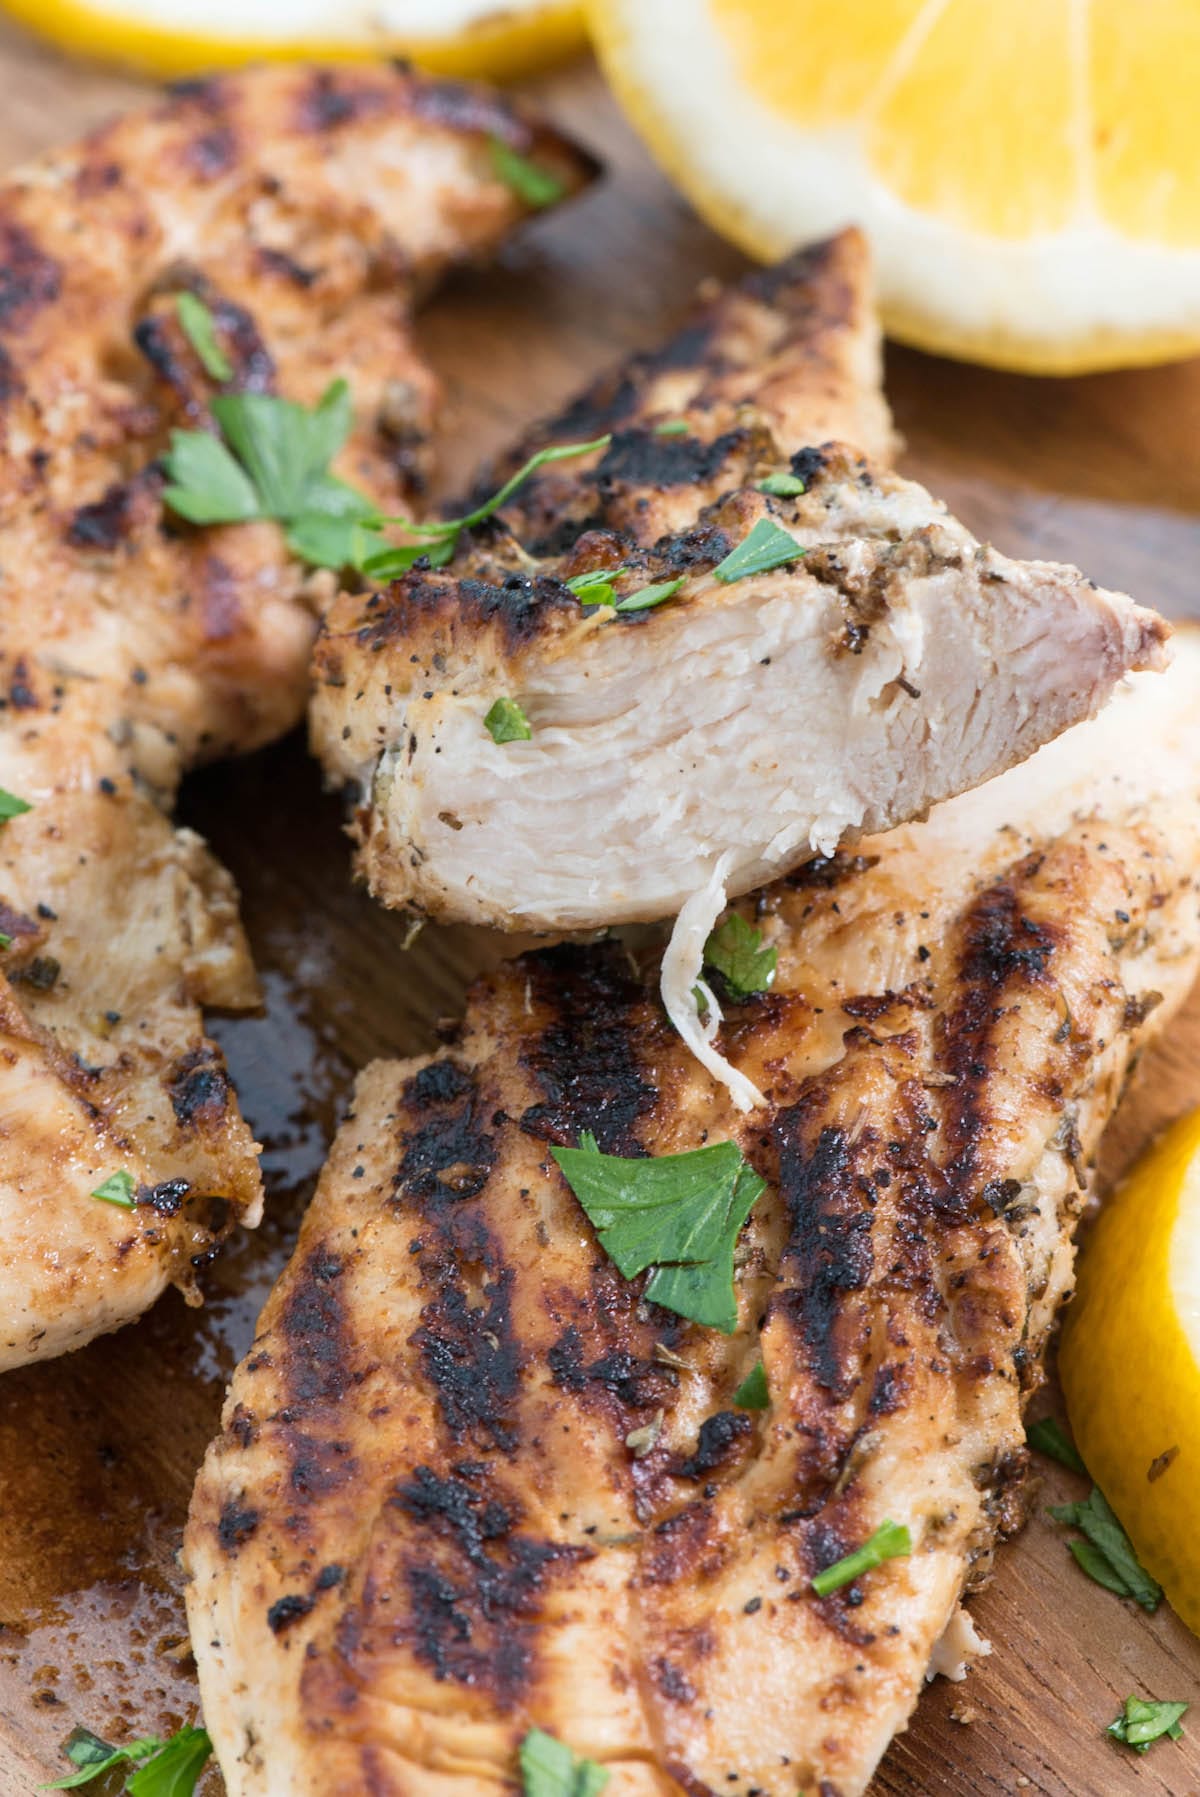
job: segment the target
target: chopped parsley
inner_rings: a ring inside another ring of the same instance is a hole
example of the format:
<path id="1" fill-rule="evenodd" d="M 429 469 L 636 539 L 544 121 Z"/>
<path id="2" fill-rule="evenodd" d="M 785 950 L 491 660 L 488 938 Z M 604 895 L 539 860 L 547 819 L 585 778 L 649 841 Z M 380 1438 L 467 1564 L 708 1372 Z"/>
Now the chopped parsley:
<path id="1" fill-rule="evenodd" d="M 770 1401 L 768 1384 L 764 1363 L 760 1360 L 734 1392 L 732 1401 L 735 1407 L 750 1410 L 760 1410 L 768 1408 Z"/>
<path id="2" fill-rule="evenodd" d="M 803 494 L 806 489 L 804 480 L 789 472 L 780 471 L 768 475 L 756 483 L 758 491 L 775 497 L 794 497 Z"/>
<path id="3" fill-rule="evenodd" d="M 399 515 L 383 515 L 369 498 L 328 472 L 353 423 L 350 395 L 346 381 L 335 380 L 314 408 L 263 394 L 222 394 L 213 399 L 212 411 L 222 436 L 205 431 L 174 431 L 165 464 L 170 481 L 163 494 L 165 505 L 190 522 L 201 526 L 271 519 L 283 525 L 289 550 L 304 562 L 336 571 L 350 567 L 381 581 L 407 573 L 423 557 L 435 568 L 451 561 L 460 533 L 488 519 L 539 467 L 608 446 L 609 434 L 588 443 L 553 446 L 534 454 L 491 498 L 461 518 L 418 523 Z M 383 532 L 392 525 L 418 540 L 406 545 L 391 544 Z"/>
<path id="4" fill-rule="evenodd" d="M 1050 1514 L 1056 1521 L 1079 1529 L 1085 1538 L 1069 1540 L 1068 1545 L 1076 1561 L 1090 1578 L 1115 1594 L 1133 1600 L 1150 1614 L 1156 1610 L 1163 1596 L 1161 1587 L 1142 1567 L 1122 1526 L 1098 1487 L 1094 1486 L 1087 1500 L 1050 1508 Z"/>
<path id="5" fill-rule="evenodd" d="M 188 1725 L 166 1740 L 147 1736 L 115 1749 L 84 1728 L 75 1729 L 62 1748 L 76 1770 L 57 1781 L 39 1788 L 50 1790 L 76 1789 L 124 1764 L 135 1767 L 125 1786 L 126 1797 L 193 1797 L 196 1784 L 212 1752 L 210 1737 L 202 1727 Z"/>
<path id="6" fill-rule="evenodd" d="M 31 803 L 0 787 L 0 824 L 10 819 L 33 810 Z"/>
<path id="7" fill-rule="evenodd" d="M 1116 1740 L 1144 1755 L 1155 1740 L 1165 1737 L 1178 1740 L 1183 1734 L 1180 1720 L 1190 1706 L 1185 1702 L 1143 1700 L 1131 1694 L 1125 1701 L 1122 1710 L 1105 1731 Z"/>
<path id="8" fill-rule="evenodd" d="M 767 990 L 775 977 L 778 950 L 762 947 L 762 934 L 734 911 L 707 939 L 704 950 L 704 962 L 721 975 L 734 998 L 741 999 Z"/>
<path id="9" fill-rule="evenodd" d="M 223 383 L 232 380 L 234 368 L 217 341 L 214 316 L 208 306 L 194 293 L 184 290 L 177 295 L 176 306 L 179 323 L 206 372 L 212 379 Z"/>
<path id="10" fill-rule="evenodd" d="M 0 951 L 8 950 L 11 946 L 12 942 L 12 936 L 4 932 L 0 932 Z"/>
<path id="11" fill-rule="evenodd" d="M 910 1555 L 912 1550 L 910 1531 L 907 1526 L 886 1519 L 861 1547 L 825 1568 L 812 1578 L 811 1586 L 818 1596 L 825 1597 L 888 1560 Z"/>
<path id="12" fill-rule="evenodd" d="M 553 1157 L 597 1232 L 601 1244 L 627 1280 L 653 1267 L 644 1296 L 688 1319 L 728 1334 L 737 1327 L 737 1302 L 734 1284 L 734 1248 L 744 1222 L 765 1186 L 732 1140 L 713 1143 L 697 1150 L 666 1156 L 628 1158 L 600 1153 L 593 1136 L 582 1132 L 578 1149 L 552 1149 Z"/>
<path id="13" fill-rule="evenodd" d="M 126 1169 L 120 1169 L 109 1176 L 90 1195 L 95 1198 L 128 1209 L 135 1209 L 135 1182 L 133 1177 Z"/>
<path id="14" fill-rule="evenodd" d="M 1085 1464 L 1074 1445 L 1066 1435 L 1058 1421 L 1052 1417 L 1046 1417 L 1026 1427 L 1026 1440 L 1029 1447 L 1080 1474 L 1086 1474 Z"/>
<path id="15" fill-rule="evenodd" d="M 566 185 L 556 174 L 523 155 L 497 137 L 491 137 L 489 145 L 492 167 L 495 174 L 524 204 L 536 210 L 544 209 L 555 204 L 566 195 Z"/>
<path id="16" fill-rule="evenodd" d="M 535 1728 L 528 1732 L 521 1743 L 519 1755 L 524 1797 L 597 1797 L 609 1781 L 609 1771 L 594 1761 L 575 1755 L 571 1748 L 550 1734 Z"/>
<path id="17" fill-rule="evenodd" d="M 615 589 L 612 582 L 623 569 L 619 567 L 611 569 L 598 569 L 568 579 L 564 584 L 578 599 L 583 606 L 615 605 Z"/>
<path id="18" fill-rule="evenodd" d="M 616 603 L 616 611 L 624 613 L 636 612 L 654 608 L 674 596 L 684 584 L 684 576 L 675 579 L 648 585 L 624 597 Z"/>
<path id="19" fill-rule="evenodd" d="M 666 420 L 653 426 L 653 434 L 663 436 L 683 435 L 690 433 L 690 425 L 686 419 L 679 418 Z"/>
<path id="20" fill-rule="evenodd" d="M 421 540 L 416 545 L 400 546 L 385 545 L 374 553 L 362 553 L 354 565 L 374 579 L 392 579 L 409 571 L 418 559 L 427 556 L 432 566 L 442 566 L 452 559 L 460 533 L 488 520 L 535 473 L 544 466 L 606 448 L 611 441 L 611 433 L 587 442 L 549 447 L 534 454 L 487 500 L 468 514 L 454 519 L 416 523 L 401 517 L 377 518 L 375 537 L 377 544 L 385 543 L 378 529 L 387 524 L 396 525 Z"/>
<path id="21" fill-rule="evenodd" d="M 769 518 L 764 517 L 759 519 L 745 539 L 713 569 L 714 576 L 726 584 L 781 567 L 803 555 L 805 551 L 795 538 Z"/>
<path id="22" fill-rule="evenodd" d="M 495 743 L 502 744 L 519 740 L 530 740 L 532 736 L 531 727 L 526 716 L 518 702 L 510 697 L 500 697 L 493 704 L 484 718 L 484 724 Z"/>

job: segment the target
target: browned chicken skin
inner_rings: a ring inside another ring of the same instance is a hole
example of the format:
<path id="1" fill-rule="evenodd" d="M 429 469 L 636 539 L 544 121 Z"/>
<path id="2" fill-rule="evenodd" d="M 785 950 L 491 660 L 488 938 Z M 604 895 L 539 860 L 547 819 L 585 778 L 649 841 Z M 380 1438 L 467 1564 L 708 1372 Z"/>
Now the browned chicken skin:
<path id="1" fill-rule="evenodd" d="M 962 1594 L 987 1576 L 993 1543 L 1020 1521 L 1026 1460 L 1021 1416 L 1056 1308 L 1071 1284 L 1072 1238 L 1096 1144 L 1133 1055 L 1168 1022 L 1200 964 L 1199 637 L 1185 632 L 1172 670 L 1133 682 L 1096 721 L 1071 730 L 1023 765 L 913 824 L 809 865 L 740 907 L 779 954 L 771 990 L 730 1007 L 720 1046 L 768 1097 L 749 1120 L 689 1054 L 662 1014 L 653 966 L 638 968 L 618 946 L 558 948 L 512 963 L 474 989 L 460 1038 L 436 1058 L 366 1070 L 286 1272 L 271 1296 L 196 1488 L 186 1543 L 190 1616 L 206 1715 L 231 1797 L 498 1797 L 517 1783 L 517 1743 L 536 1725 L 611 1770 L 610 1797 L 757 1791 L 765 1797 L 857 1797 L 913 1705 Z M 664 1155 L 731 1138 L 767 1183 L 736 1248 L 737 1330 L 725 1337 L 648 1303 L 607 1257 L 550 1154 L 590 1130 L 607 1153 Z M 821 1599 L 811 1577 L 860 1544 L 888 1517 L 910 1528 L 913 1551 Z M 771 1402 L 765 1411 L 738 1409 L 732 1395 L 762 1357 Z"/>
<path id="2" fill-rule="evenodd" d="M 413 300 L 449 265 L 487 253 L 527 211 L 494 170 L 490 140 L 536 155 L 572 191 L 591 165 L 507 98 L 385 67 L 274 69 L 182 85 L 161 101 L 10 177 L 0 188 L 0 787 L 34 806 L 1 827 L 0 913 L 12 946 L 0 955 L 0 1214 L 6 1245 L 0 1277 L 0 1367 L 65 1350 L 140 1313 L 171 1278 L 195 1294 L 195 1270 L 237 1222 L 256 1223 L 262 1201 L 255 1148 L 203 1026 L 202 1005 L 251 1006 L 258 996 L 231 883 L 189 832 L 174 832 L 159 808 L 195 761 L 255 747 L 291 727 L 302 713 L 316 609 L 335 584 L 291 557 L 274 522 L 195 530 L 164 510 L 161 459 L 172 428 L 206 428 L 214 385 L 178 321 L 177 298 L 185 289 L 206 302 L 233 375 L 225 388 L 314 402 L 335 376 L 349 380 L 355 425 L 335 467 L 387 510 L 410 509 L 420 490 L 436 387 L 410 342 Z M 113 1173 L 129 1174 L 139 1197 L 132 1210 L 90 1196 Z"/>

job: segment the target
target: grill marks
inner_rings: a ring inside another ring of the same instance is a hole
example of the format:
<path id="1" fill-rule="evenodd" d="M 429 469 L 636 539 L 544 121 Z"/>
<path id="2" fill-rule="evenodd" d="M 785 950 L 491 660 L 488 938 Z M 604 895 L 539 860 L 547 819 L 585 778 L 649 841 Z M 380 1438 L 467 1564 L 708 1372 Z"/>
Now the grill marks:
<path id="1" fill-rule="evenodd" d="M 39 310 L 58 299 L 62 286 L 62 275 L 58 264 L 41 249 L 31 232 L 14 220 L 0 216 L 0 330 L 10 337 L 16 337 L 26 329 Z"/>
<path id="2" fill-rule="evenodd" d="M 581 1130 L 592 1131 L 602 1151 L 627 1155 L 641 1152 L 633 1128 L 653 1107 L 659 1095 L 646 1067 L 659 1040 L 666 1040 L 667 1027 L 659 1021 L 659 1009 L 615 946 L 592 951 L 567 945 L 526 958 L 519 964 L 528 976 L 531 1002 L 550 1011 L 550 1018 L 521 1049 L 521 1061 L 545 1094 L 544 1100 L 524 1110 L 519 1125 L 527 1133 L 558 1145 L 574 1145 Z"/>
<path id="3" fill-rule="evenodd" d="M 409 1615 L 400 1626 L 401 1634 L 411 1633 L 414 1652 L 439 1678 L 491 1691 L 502 1708 L 510 1707 L 529 1679 L 542 1590 L 554 1567 L 590 1558 L 587 1550 L 536 1539 L 519 1532 L 520 1508 L 514 1502 L 494 1493 L 486 1465 L 461 1462 L 450 1477 L 439 1477 L 429 1466 L 418 1466 L 410 1480 L 400 1483 L 392 1500 L 414 1526 L 404 1532 L 403 1572 L 410 1600 Z"/>

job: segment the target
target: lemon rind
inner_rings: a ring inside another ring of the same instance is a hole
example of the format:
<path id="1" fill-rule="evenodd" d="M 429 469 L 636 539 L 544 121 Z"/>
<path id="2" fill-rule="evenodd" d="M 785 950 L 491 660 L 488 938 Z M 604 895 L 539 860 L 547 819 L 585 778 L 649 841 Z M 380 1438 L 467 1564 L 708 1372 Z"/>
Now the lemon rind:
<path id="1" fill-rule="evenodd" d="M 870 234 L 875 249 L 883 323 L 890 336 L 926 351 L 1029 374 L 1067 375 L 1170 361 L 1200 351 L 1200 249 L 1173 248 L 1127 237 L 1099 220 L 1030 239 L 998 239 L 918 212 L 889 192 L 871 169 L 851 127 L 805 131 L 771 116 L 743 89 L 705 7 L 687 4 L 689 58 L 669 54 L 670 20 L 679 0 L 641 11 L 638 0 L 589 0 L 588 15 L 593 41 L 609 82 L 655 159 L 711 225 L 754 259 L 773 262 L 798 243 L 856 222 Z M 749 141 L 756 145 L 759 203 L 749 206 L 732 198 L 725 158 L 743 162 Z M 687 134 L 690 117 L 710 117 L 718 78 L 722 109 L 721 130 Z M 975 317 L 964 321 L 962 305 L 974 295 Z M 946 292 L 956 296 L 953 312 L 940 301 Z"/>
<path id="2" fill-rule="evenodd" d="M 570 0 L 553 0 L 525 20 L 499 11 L 458 35 L 445 37 L 381 34 L 358 42 L 331 36 L 306 36 L 289 42 L 255 33 L 239 39 L 156 26 L 84 0 L 3 0 L 4 10 L 19 23 L 68 52 L 156 76 L 173 77 L 240 66 L 251 61 L 291 60 L 362 61 L 403 54 L 434 74 L 507 80 L 546 68 L 580 53 L 586 44 L 586 31 L 580 8 Z"/>

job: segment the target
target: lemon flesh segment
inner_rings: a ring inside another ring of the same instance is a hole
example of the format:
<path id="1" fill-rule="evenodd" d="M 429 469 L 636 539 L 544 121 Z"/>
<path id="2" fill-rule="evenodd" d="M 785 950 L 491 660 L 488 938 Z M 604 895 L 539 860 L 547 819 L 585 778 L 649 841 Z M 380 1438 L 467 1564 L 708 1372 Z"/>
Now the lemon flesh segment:
<path id="1" fill-rule="evenodd" d="M 1187 72 L 1200 66 L 1200 11 L 1191 0 L 1158 0 L 1142 8 L 1098 0 L 841 0 L 836 8 L 796 9 L 768 0 L 588 0 L 592 35 L 614 89 L 655 155 L 706 218 L 751 254 L 768 261 L 852 221 L 865 227 L 874 242 L 884 323 L 891 334 L 928 349 L 1033 372 L 1073 372 L 1158 361 L 1200 350 L 1200 117 Z"/>
<path id="2" fill-rule="evenodd" d="M 1073 1433 L 1086 1465 L 1123 1523 L 1144 1566 L 1160 1581 L 1174 1609 L 1194 1632 L 1200 1633 L 1200 1420 L 1200 1115 L 1197 1111 L 1172 1127 L 1107 1202 L 1080 1257 L 1077 1294 L 1067 1313 L 1060 1354 L 1060 1371 Z"/>
<path id="3" fill-rule="evenodd" d="M 429 71 L 456 76 L 508 79 L 546 67 L 581 51 L 587 39 L 577 0 L 463 0 L 279 0 L 113 0 L 0 0 L 0 10 L 66 51 L 156 75 L 175 76 L 244 65 L 247 61 L 293 59 L 350 60 L 405 55 Z"/>

